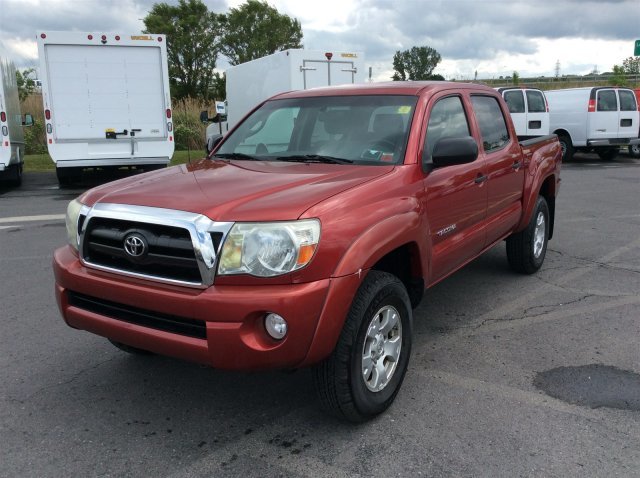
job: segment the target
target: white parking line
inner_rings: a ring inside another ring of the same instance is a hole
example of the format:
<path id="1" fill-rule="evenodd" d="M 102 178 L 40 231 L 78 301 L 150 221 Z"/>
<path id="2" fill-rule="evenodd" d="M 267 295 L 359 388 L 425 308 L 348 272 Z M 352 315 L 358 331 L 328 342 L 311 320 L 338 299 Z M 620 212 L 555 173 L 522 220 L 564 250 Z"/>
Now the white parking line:
<path id="1" fill-rule="evenodd" d="M 22 216 L 0 218 L 0 224 L 13 223 L 17 223 L 37 221 L 60 220 L 65 220 L 65 214 L 51 214 L 49 215 L 44 215 Z"/>

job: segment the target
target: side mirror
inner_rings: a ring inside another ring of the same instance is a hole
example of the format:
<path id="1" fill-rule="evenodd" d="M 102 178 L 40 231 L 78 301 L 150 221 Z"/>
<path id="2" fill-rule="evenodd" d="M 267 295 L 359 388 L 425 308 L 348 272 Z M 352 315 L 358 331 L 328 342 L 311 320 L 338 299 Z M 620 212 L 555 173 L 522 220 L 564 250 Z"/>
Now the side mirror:
<path id="1" fill-rule="evenodd" d="M 30 114 L 25 114 L 24 116 L 24 120 L 22 121 L 22 125 L 25 126 L 33 126 L 34 122 L 33 120 L 33 116 Z"/>
<path id="2" fill-rule="evenodd" d="M 208 111 L 204 110 L 200 112 L 200 122 L 204 123 L 208 123 L 209 122 Z"/>
<path id="3" fill-rule="evenodd" d="M 208 154 L 220 143 L 223 138 L 223 135 L 217 134 L 219 135 L 214 135 L 208 138 L 207 141 L 206 150 L 207 148 L 207 154 Z"/>
<path id="4" fill-rule="evenodd" d="M 433 151 L 432 158 L 433 164 L 437 167 L 441 167 L 453 165 L 469 163 L 475 161 L 478 156 L 478 146 L 475 140 L 470 136 L 458 138 L 443 138 L 437 141 Z"/>

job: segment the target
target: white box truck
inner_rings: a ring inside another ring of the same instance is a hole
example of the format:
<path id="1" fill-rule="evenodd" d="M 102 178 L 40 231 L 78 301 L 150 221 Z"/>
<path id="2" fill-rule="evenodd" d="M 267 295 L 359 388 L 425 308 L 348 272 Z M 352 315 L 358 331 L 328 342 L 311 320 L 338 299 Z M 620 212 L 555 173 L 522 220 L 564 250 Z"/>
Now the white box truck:
<path id="1" fill-rule="evenodd" d="M 534 88 L 518 87 L 501 87 L 496 89 L 503 97 L 508 106 L 514 125 L 519 140 L 524 140 L 539 136 L 544 136 L 549 134 L 549 111 L 548 104 L 543 91 Z"/>
<path id="2" fill-rule="evenodd" d="M 64 185 L 76 178 L 83 168 L 135 166 L 146 170 L 164 167 L 169 163 L 174 151 L 172 115 L 165 36 L 156 34 L 135 34 L 63 32 L 42 32 L 37 35 L 48 151 L 55 164 L 59 182 Z"/>
<path id="3" fill-rule="evenodd" d="M 295 90 L 302 90 L 318 87 L 359 83 L 365 82 L 367 77 L 364 64 L 364 55 L 360 52 L 333 52 L 298 49 L 291 49 L 282 51 L 226 69 L 226 86 L 227 120 L 224 130 L 230 130 L 248 113 L 261 102 L 279 93 Z M 207 152 L 211 149 L 213 137 L 219 134 L 221 130 L 219 124 L 212 124 L 207 127 Z M 207 118 L 207 113 L 203 112 L 203 119 Z"/>
<path id="4" fill-rule="evenodd" d="M 24 164 L 25 144 L 22 125 L 32 125 L 32 115 L 25 115 L 24 119 L 21 113 L 16 75 L 16 70 L 13 63 L 0 56 L 0 179 L 18 187 L 21 183 Z"/>
<path id="5" fill-rule="evenodd" d="M 550 131 L 558 135 L 563 151 L 563 160 L 570 160 L 576 150 L 594 150 L 603 160 L 610 160 L 616 157 L 620 146 L 639 144 L 638 131 L 640 115 L 633 90 L 627 88 L 607 87 L 585 87 L 579 88 L 546 91 L 550 112 Z"/>

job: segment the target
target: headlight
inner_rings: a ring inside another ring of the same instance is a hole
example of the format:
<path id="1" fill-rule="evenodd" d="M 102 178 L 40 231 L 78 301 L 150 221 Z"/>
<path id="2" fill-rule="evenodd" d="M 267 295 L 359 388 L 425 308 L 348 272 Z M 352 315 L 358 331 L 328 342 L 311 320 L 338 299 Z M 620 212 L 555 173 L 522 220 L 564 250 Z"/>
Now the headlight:
<path id="1" fill-rule="evenodd" d="M 320 238 L 320 223 L 316 218 L 291 222 L 257 223 L 238 223 L 233 226 L 227 237 L 223 246 L 218 269 L 218 273 L 222 275 L 239 274 L 248 274 L 261 277 L 272 277 L 288 273 L 306 266 L 314 256 Z"/>
<path id="2" fill-rule="evenodd" d="M 67 208 L 66 218 L 66 222 L 67 236 L 69 244 L 77 251 L 78 249 L 78 220 L 80 213 L 81 209 L 84 205 L 77 199 L 73 199 L 69 204 Z"/>

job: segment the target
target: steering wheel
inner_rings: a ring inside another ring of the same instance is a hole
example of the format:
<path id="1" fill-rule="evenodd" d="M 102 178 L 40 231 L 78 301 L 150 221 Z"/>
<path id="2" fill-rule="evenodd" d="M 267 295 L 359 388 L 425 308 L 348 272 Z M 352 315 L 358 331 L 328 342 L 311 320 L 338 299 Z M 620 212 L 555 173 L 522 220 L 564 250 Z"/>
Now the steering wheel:
<path id="1" fill-rule="evenodd" d="M 371 144 L 371 148 L 369 149 L 374 149 L 383 151 L 388 152 L 394 152 L 396 147 L 395 143 L 391 141 L 383 139 L 379 139 L 381 140 L 377 140 Z"/>

